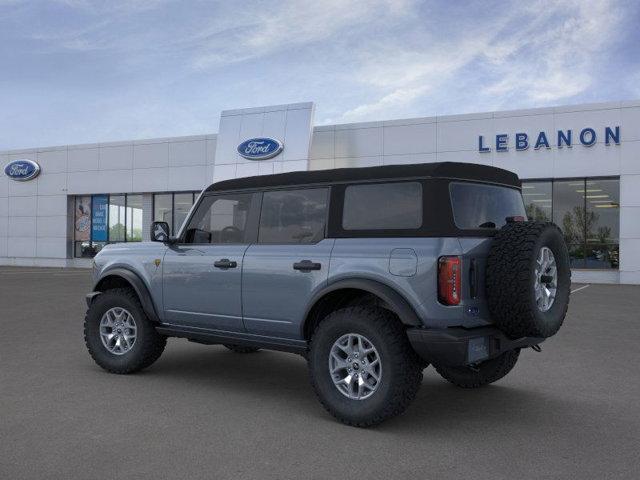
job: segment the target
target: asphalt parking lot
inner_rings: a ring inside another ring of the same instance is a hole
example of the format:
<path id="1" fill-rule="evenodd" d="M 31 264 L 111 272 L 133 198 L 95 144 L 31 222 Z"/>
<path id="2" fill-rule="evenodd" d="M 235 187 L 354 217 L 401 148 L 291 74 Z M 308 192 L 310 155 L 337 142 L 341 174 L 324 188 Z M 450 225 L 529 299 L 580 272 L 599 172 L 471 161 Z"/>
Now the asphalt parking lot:
<path id="1" fill-rule="evenodd" d="M 161 359 L 144 373 L 128 376 L 110 375 L 96 366 L 85 351 L 82 335 L 85 292 L 90 288 L 89 271 L 0 267 L 0 479 L 44 478 L 85 479 L 137 478 L 280 479 L 373 478 L 576 479 L 640 478 L 640 287 L 592 285 L 573 293 L 567 322 L 559 334 L 544 344 L 542 353 L 525 350 L 513 372 L 502 381 L 481 390 L 464 391 L 447 383 L 428 368 L 417 400 L 404 415 L 373 429 L 356 429 L 336 423 L 319 405 L 308 382 L 305 361 L 296 355 L 266 351 L 248 355 L 233 354 L 220 346 L 202 346 L 173 338 Z"/>

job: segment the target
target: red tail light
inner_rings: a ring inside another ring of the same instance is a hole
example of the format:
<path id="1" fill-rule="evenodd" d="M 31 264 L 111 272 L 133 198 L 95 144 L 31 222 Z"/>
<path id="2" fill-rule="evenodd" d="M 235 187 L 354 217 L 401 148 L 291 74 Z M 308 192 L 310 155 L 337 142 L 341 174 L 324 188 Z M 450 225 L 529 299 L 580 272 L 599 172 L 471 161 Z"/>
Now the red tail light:
<path id="1" fill-rule="evenodd" d="M 460 302 L 461 288 L 461 261 L 460 257 L 454 256 L 444 256 L 439 258 L 438 265 L 438 298 L 441 303 L 447 305 L 458 305 Z"/>

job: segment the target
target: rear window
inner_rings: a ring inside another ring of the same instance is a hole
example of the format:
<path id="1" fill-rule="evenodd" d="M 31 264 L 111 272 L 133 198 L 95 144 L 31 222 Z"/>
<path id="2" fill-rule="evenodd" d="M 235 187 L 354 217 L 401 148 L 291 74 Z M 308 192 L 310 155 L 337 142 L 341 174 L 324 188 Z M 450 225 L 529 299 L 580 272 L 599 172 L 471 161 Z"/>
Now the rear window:
<path id="1" fill-rule="evenodd" d="M 401 229 L 419 229 L 422 224 L 422 185 L 417 182 L 398 182 L 394 183 L 366 184 L 348 186 L 345 191 L 343 215 L 343 230 L 378 230 Z"/>
<path id="2" fill-rule="evenodd" d="M 450 193 L 455 224 L 459 229 L 480 229 L 484 228 L 493 229 L 502 227 L 506 222 L 506 218 L 512 216 L 526 216 L 524 205 L 520 191 L 513 188 L 491 185 L 456 182 L 450 184 Z"/>

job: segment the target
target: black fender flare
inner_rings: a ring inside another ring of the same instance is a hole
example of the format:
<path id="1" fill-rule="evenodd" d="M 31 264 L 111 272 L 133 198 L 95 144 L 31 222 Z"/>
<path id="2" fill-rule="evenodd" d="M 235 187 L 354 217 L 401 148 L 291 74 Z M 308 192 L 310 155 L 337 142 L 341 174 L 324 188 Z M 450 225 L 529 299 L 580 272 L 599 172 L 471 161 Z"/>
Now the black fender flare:
<path id="1" fill-rule="evenodd" d="M 104 271 L 96 282 L 91 293 L 87 297 L 89 303 L 97 296 L 102 293 L 100 285 L 107 277 L 119 277 L 125 280 L 132 286 L 138 297 L 145 313 L 153 322 L 160 322 L 150 292 L 143 281 L 138 274 L 126 268 L 119 267 Z"/>
<path id="2" fill-rule="evenodd" d="M 358 279 L 346 279 L 337 281 L 328 285 L 315 294 L 308 306 L 306 310 L 303 322 L 303 328 L 309 318 L 309 315 L 317 302 L 327 294 L 331 292 L 343 289 L 356 289 L 365 291 L 376 296 L 386 303 L 390 308 L 399 318 L 403 324 L 413 326 L 422 326 L 423 324 L 413 308 L 404 297 L 391 287 L 375 280 L 356 278 Z"/>

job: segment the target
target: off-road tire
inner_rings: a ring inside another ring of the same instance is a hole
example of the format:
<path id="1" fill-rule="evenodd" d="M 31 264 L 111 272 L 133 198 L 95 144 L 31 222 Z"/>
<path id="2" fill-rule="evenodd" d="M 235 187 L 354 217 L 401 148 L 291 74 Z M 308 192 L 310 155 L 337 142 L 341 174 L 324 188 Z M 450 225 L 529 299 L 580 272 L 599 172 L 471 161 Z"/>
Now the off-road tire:
<path id="1" fill-rule="evenodd" d="M 422 379 L 422 367 L 418 358 L 410 345 L 403 326 L 397 316 L 385 309 L 369 306 L 356 306 L 338 310 L 330 314 L 319 323 L 312 337 L 308 360 L 311 383 L 319 400 L 326 410 L 341 422 L 351 426 L 364 427 L 372 426 L 403 412 L 417 395 Z M 375 392 L 369 397 L 362 400 L 351 399 L 341 393 L 334 384 L 329 371 L 329 355 L 334 342 L 342 336 L 349 333 L 356 333 L 364 336 L 371 341 L 378 351 L 382 365 L 382 372 L 380 384 Z"/>
<path id="2" fill-rule="evenodd" d="M 569 302 L 571 278 L 569 255 L 562 233 L 555 224 L 546 222 L 512 222 L 506 224 L 493 238 L 492 245 L 487 261 L 485 282 L 487 303 L 491 317 L 498 328 L 511 338 L 532 337 L 546 338 L 555 334 L 560 328 L 566 315 Z M 537 256 L 541 248 L 546 246 L 551 250 L 555 258 L 557 270 L 557 287 L 556 296 L 550 309 L 544 312 L 539 309 L 535 297 L 535 271 Z"/>
<path id="3" fill-rule="evenodd" d="M 515 349 L 504 353 L 498 357 L 486 361 L 472 368 L 468 367 L 451 367 L 434 365 L 437 372 L 445 379 L 458 387 L 470 389 L 479 387 L 490 384 L 504 377 L 514 368 L 519 356 L 519 349 Z"/>
<path id="4" fill-rule="evenodd" d="M 261 349 L 258 347 L 244 346 L 232 344 L 224 344 L 224 347 L 235 353 L 240 353 L 244 354 L 249 353 L 253 353 L 258 351 Z"/>
<path id="5" fill-rule="evenodd" d="M 119 374 L 127 374 L 137 372 L 153 364 L 161 355 L 166 345 L 166 338 L 158 333 L 153 324 L 146 315 L 135 292 L 127 288 L 117 288 L 106 291 L 95 297 L 86 313 L 84 324 L 84 337 L 86 346 L 93 360 L 101 367 L 109 372 Z M 101 319 L 105 312 L 114 307 L 122 307 L 129 311 L 134 318 L 137 328 L 136 340 L 131 350 L 121 355 L 116 355 L 108 351 L 102 343 L 99 330 Z"/>

